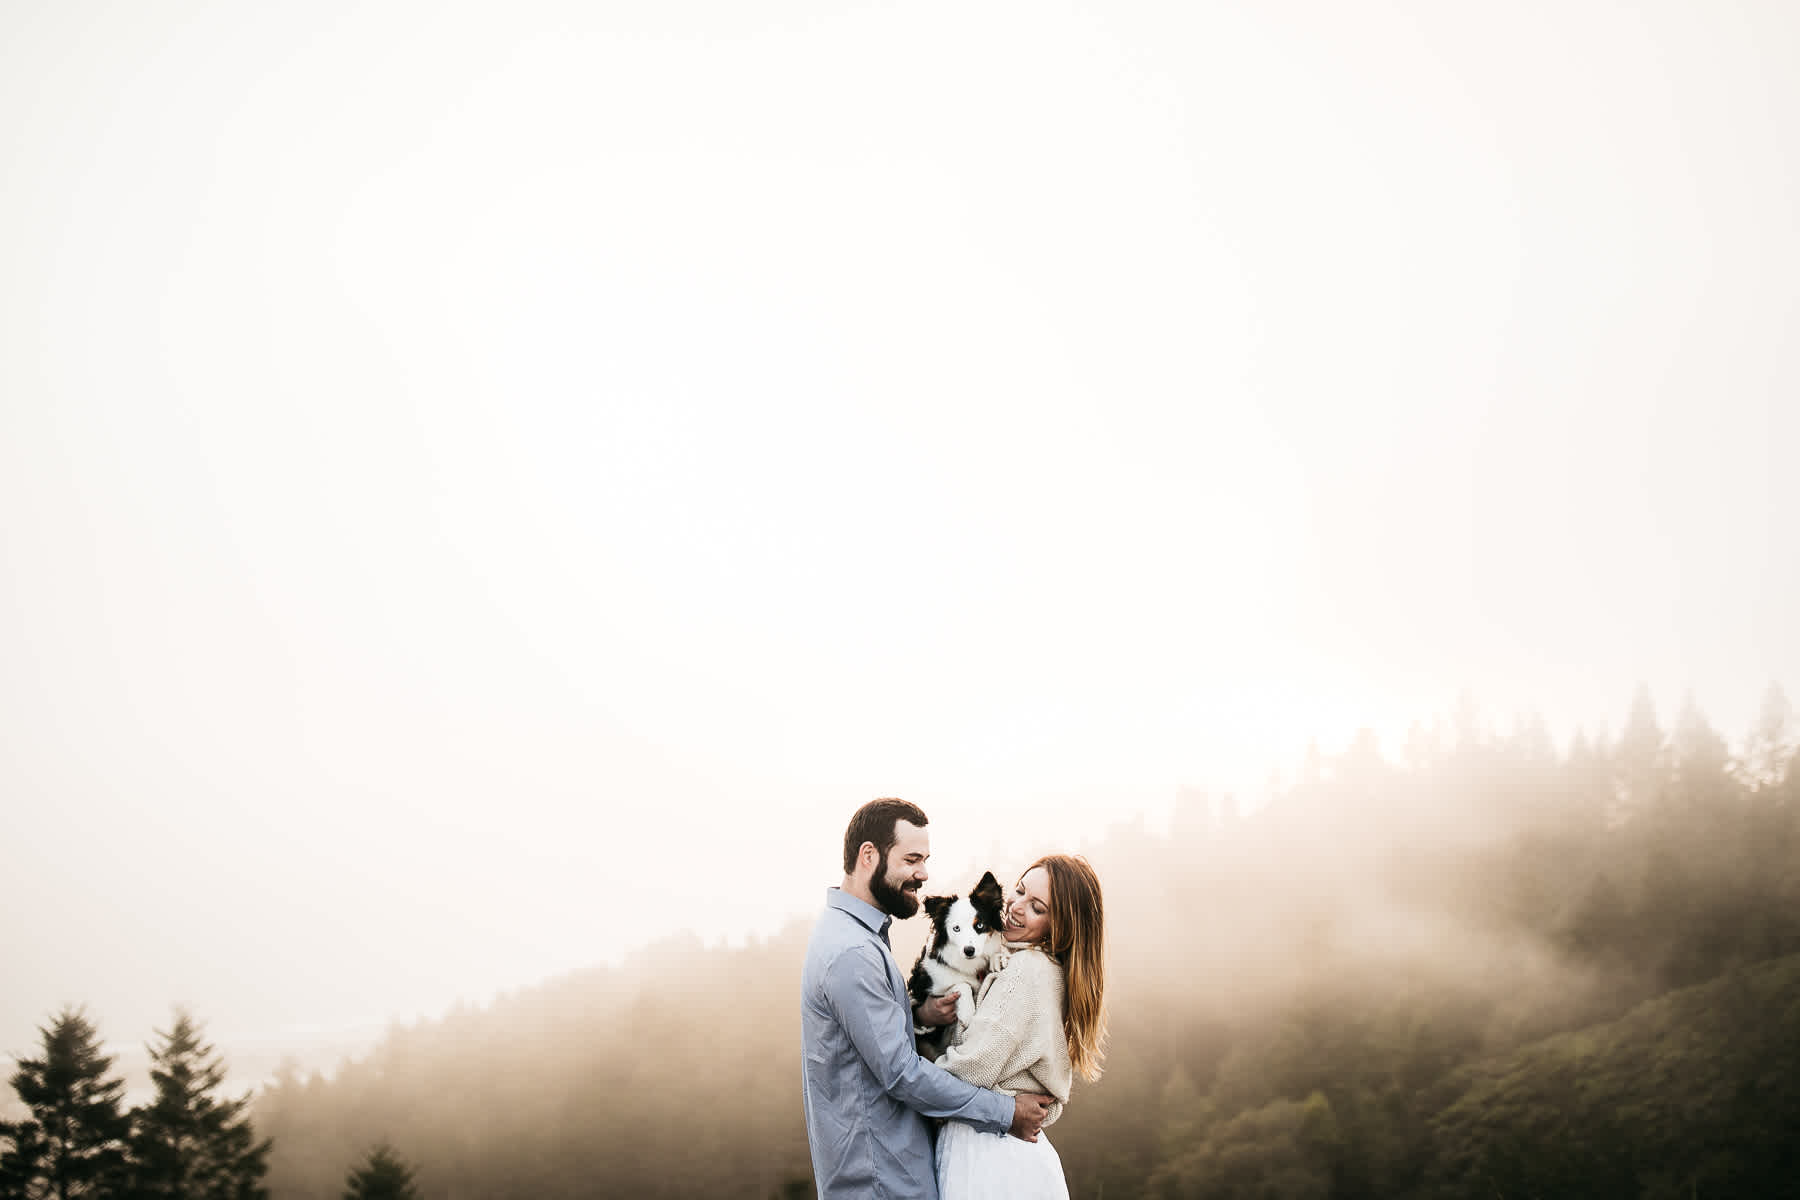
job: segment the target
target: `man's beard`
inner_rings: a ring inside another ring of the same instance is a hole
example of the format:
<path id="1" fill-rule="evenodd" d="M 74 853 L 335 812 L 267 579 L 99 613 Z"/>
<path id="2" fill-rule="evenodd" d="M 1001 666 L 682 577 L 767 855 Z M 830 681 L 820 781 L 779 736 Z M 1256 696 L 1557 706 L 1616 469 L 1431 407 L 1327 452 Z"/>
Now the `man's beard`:
<path id="1" fill-rule="evenodd" d="M 909 880 L 898 888 L 887 881 L 888 869 L 887 855 L 884 851 L 876 872 L 870 879 L 870 891 L 878 907 L 884 912 L 897 919 L 907 919 L 918 913 L 920 902 L 917 893 L 921 885 L 917 880 Z"/>

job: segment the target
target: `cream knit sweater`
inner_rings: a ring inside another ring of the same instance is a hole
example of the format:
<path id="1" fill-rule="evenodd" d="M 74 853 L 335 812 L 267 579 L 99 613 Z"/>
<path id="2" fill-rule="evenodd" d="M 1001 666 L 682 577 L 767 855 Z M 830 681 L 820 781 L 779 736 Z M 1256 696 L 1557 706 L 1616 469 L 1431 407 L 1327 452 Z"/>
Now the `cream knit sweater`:
<path id="1" fill-rule="evenodd" d="M 980 986 L 974 1018 L 962 1028 L 937 1064 L 975 1086 L 995 1088 L 1009 1094 L 1034 1092 L 1054 1097 L 1045 1125 L 1055 1122 L 1070 1096 L 1072 1070 L 1063 1026 L 1064 978 L 1062 967 L 1038 948 L 1016 949 L 1003 969 L 990 974 Z"/>

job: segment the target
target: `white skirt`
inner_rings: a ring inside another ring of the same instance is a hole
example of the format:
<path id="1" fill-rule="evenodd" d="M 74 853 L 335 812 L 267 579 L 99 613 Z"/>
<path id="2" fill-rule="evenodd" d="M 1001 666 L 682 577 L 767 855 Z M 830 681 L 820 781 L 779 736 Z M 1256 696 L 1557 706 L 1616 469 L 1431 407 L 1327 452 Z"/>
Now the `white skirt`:
<path id="1" fill-rule="evenodd" d="M 962 1122 L 948 1121 L 940 1128 L 936 1146 L 936 1173 L 940 1200 L 1068 1200 L 1068 1190 L 1058 1154 L 1042 1132 L 1036 1142 L 1026 1142 L 1004 1133 L 984 1133 Z"/>

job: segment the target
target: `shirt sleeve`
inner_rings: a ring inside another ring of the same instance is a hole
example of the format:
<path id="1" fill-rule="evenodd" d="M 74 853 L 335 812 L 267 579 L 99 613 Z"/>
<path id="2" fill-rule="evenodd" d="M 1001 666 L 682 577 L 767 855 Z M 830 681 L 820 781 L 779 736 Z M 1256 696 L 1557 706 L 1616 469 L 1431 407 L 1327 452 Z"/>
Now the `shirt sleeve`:
<path id="1" fill-rule="evenodd" d="M 825 971 L 824 989 L 840 1023 L 883 1091 L 924 1116 L 960 1120 L 986 1132 L 1007 1132 L 1014 1116 L 1014 1101 L 1003 1094 L 966 1083 L 919 1056 L 915 1048 L 908 1009 L 886 989 L 887 965 L 872 947 L 854 947 L 838 955 Z"/>

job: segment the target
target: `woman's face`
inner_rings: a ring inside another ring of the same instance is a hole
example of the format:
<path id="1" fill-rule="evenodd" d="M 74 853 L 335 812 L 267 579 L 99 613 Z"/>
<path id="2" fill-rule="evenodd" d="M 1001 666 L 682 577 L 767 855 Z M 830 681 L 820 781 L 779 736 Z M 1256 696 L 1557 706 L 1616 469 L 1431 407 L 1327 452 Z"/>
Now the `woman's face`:
<path id="1" fill-rule="evenodd" d="M 1027 871 L 1015 886 L 1004 911 L 1004 937 L 1010 942 L 1036 943 L 1047 938 L 1050 921 L 1050 880 L 1046 869 L 1040 866 Z"/>

